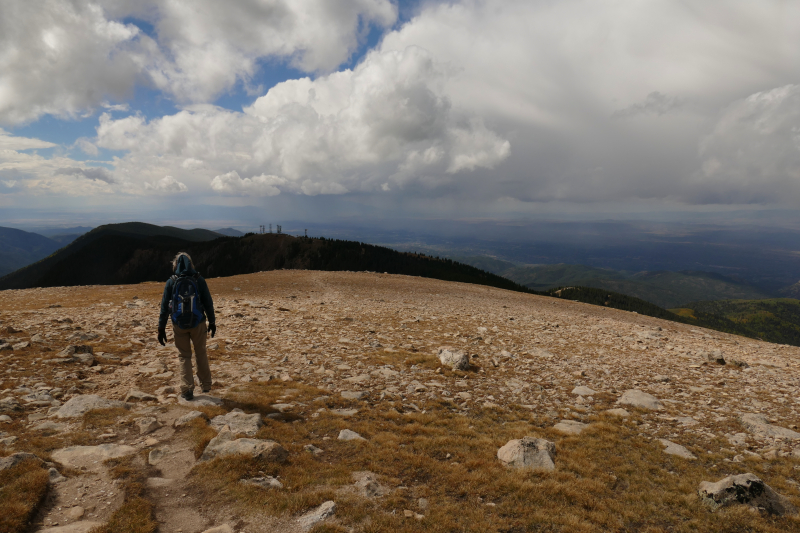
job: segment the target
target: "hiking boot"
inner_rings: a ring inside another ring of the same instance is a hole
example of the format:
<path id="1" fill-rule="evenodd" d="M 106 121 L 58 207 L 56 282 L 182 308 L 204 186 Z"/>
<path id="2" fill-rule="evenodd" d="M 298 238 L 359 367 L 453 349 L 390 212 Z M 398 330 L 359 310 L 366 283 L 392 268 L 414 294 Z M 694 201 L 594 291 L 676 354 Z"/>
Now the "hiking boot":
<path id="1" fill-rule="evenodd" d="M 202 391 L 204 393 L 209 393 L 211 390 L 210 386 L 209 388 L 203 388 Z"/>
<path id="2" fill-rule="evenodd" d="M 182 393 L 181 394 L 181 398 L 182 398 L 187 401 L 191 401 L 194 399 L 194 395 L 192 390 L 189 390 Z"/>

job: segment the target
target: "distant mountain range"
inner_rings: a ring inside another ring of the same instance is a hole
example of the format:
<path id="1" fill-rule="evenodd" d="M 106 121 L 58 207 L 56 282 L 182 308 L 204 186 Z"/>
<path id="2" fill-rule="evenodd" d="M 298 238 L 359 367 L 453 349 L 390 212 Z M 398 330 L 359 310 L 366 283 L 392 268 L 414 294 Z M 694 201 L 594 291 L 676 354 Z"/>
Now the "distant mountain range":
<path id="1" fill-rule="evenodd" d="M 0 279 L 0 290 L 53 286 L 128 284 L 149 281 L 165 281 L 171 274 L 171 260 L 178 251 L 185 251 L 191 255 L 198 270 L 206 277 L 219 277 L 278 269 L 352 270 L 385 272 L 480 284 L 526 292 L 530 290 L 502 277 L 447 259 L 439 259 L 351 241 L 343 241 L 320 238 L 300 238 L 282 234 L 251 234 L 241 237 L 227 237 L 205 229 L 185 230 L 168 226 L 164 227 L 141 223 L 101 225 L 57 252 Z"/>
<path id="2" fill-rule="evenodd" d="M 457 257 L 460 261 L 502 276 L 537 291 L 546 291 L 553 288 L 573 286 L 593 287 L 624 294 L 644 300 L 666 309 L 680 307 L 693 301 L 731 299 L 763 299 L 775 296 L 745 282 L 716 273 L 696 271 L 671 272 L 667 271 L 634 273 L 576 265 L 561 264 L 553 265 L 520 265 L 485 256 Z"/>
<path id="3" fill-rule="evenodd" d="M 0 276 L 10 273 L 24 266 L 46 257 L 63 246 L 61 243 L 41 235 L 12 228 L 0 227 Z"/>

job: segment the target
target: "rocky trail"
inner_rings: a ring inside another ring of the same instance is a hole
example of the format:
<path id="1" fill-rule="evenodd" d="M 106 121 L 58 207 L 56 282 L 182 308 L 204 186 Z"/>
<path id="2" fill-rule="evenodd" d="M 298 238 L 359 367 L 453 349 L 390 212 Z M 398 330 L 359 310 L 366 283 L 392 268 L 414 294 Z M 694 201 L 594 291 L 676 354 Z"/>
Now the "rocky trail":
<path id="1" fill-rule="evenodd" d="M 162 284 L 34 289 L 0 292 L 0 474 L 10 488 L 17 478 L 41 468 L 48 479 L 14 531 L 84 532 L 121 523 L 141 506 L 150 531 L 210 532 L 325 531 L 524 531 L 547 527 L 554 531 L 655 531 L 710 530 L 728 521 L 759 531 L 800 530 L 800 453 L 799 408 L 800 350 L 606 308 L 478 286 L 372 273 L 277 271 L 208 280 L 217 307 L 219 335 L 208 343 L 214 381 L 212 392 L 187 402 L 178 398 L 176 348 L 154 341 Z M 556 504 L 567 510 L 555 516 L 547 507 Z"/>

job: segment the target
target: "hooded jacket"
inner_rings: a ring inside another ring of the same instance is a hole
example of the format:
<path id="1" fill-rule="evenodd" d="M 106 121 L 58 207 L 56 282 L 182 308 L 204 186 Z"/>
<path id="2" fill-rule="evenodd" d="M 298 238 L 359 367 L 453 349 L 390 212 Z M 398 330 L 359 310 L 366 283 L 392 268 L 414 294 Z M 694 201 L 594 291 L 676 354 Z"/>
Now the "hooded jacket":
<path id="1" fill-rule="evenodd" d="M 191 266 L 189 259 L 183 255 L 178 258 L 178 260 L 175 271 L 175 275 L 179 277 L 186 276 L 196 276 L 196 279 L 200 301 L 204 315 L 210 324 L 215 324 L 215 316 L 212 298 L 206 282 Z M 175 281 L 171 278 L 167 280 L 162 298 L 158 329 L 165 329 L 169 316 L 169 304 L 172 299 Z"/>

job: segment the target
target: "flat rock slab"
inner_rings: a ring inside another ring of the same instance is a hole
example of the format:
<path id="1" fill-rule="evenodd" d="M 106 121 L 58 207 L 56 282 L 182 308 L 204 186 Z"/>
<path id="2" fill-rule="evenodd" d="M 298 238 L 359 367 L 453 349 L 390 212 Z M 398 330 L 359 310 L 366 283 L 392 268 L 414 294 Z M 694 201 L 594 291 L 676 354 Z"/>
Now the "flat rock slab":
<path id="1" fill-rule="evenodd" d="M 330 412 L 335 415 L 346 417 L 352 416 L 358 413 L 358 409 L 331 409 Z"/>
<path id="2" fill-rule="evenodd" d="M 578 435 L 589 425 L 584 423 L 572 420 L 564 420 L 554 425 L 553 429 L 565 434 L 572 435 Z"/>
<path id="3" fill-rule="evenodd" d="M 245 438 L 235 439 L 234 433 L 225 428 L 213 439 L 209 443 L 199 461 L 206 461 L 214 458 L 235 455 L 244 455 L 254 459 L 259 458 L 277 462 L 284 462 L 288 456 L 288 452 L 279 444 L 273 441 Z"/>
<path id="4" fill-rule="evenodd" d="M 101 409 L 122 408 L 129 409 L 129 404 L 119 401 L 106 399 L 97 395 L 80 395 L 72 398 L 59 408 L 56 415 L 59 418 L 70 418 L 79 417 L 85 415 L 88 411 Z"/>
<path id="5" fill-rule="evenodd" d="M 223 401 L 222 399 L 203 394 L 193 396 L 193 400 L 188 401 L 183 398 L 179 396 L 178 399 L 178 404 L 191 407 L 194 406 L 223 406 Z"/>
<path id="6" fill-rule="evenodd" d="M 792 430 L 775 425 L 770 424 L 765 415 L 751 413 L 747 413 L 740 416 L 739 420 L 747 430 L 756 435 L 764 437 L 775 437 L 787 439 L 800 439 L 800 433 Z"/>
<path id="7" fill-rule="evenodd" d="M 210 426 L 215 430 L 220 431 L 227 425 L 233 434 L 244 434 L 250 436 L 254 436 L 263 425 L 261 417 L 258 413 L 247 414 L 239 409 L 235 409 L 226 414 L 214 417 L 210 422 Z"/>
<path id="8" fill-rule="evenodd" d="M 692 460 L 697 459 L 688 449 L 683 446 L 668 440 L 664 439 L 659 439 L 660 443 L 665 447 L 664 453 Z"/>
<path id="9" fill-rule="evenodd" d="M 355 400 L 359 400 L 363 399 L 368 396 L 368 393 L 364 391 L 342 391 L 341 394 L 342 398 L 346 399 Z"/>
<path id="10" fill-rule="evenodd" d="M 191 411 L 186 414 L 175 420 L 174 425 L 175 428 L 179 428 L 185 426 L 194 420 L 200 418 L 208 420 L 207 416 L 203 413 L 199 411 Z"/>
<path id="11" fill-rule="evenodd" d="M 597 392 L 590 388 L 585 386 L 578 386 L 573 389 L 571 393 L 576 395 L 583 396 L 591 396 L 597 394 Z"/>
<path id="12" fill-rule="evenodd" d="M 136 452 L 136 448 L 130 446 L 113 444 L 104 444 L 95 446 L 77 446 L 60 449 L 53 452 L 52 455 L 53 460 L 66 466 L 73 468 L 85 467 L 91 470 L 102 468 L 102 464 L 104 460 L 130 455 Z"/>
<path id="13" fill-rule="evenodd" d="M 300 527 L 307 531 L 320 522 L 334 515 L 336 510 L 336 504 L 332 501 L 327 501 L 316 508 L 301 516 L 297 521 Z"/>
<path id="14" fill-rule="evenodd" d="M 663 405 L 660 400 L 651 395 L 640 390 L 633 389 L 631 390 L 627 390 L 618 401 L 619 404 L 626 405 L 630 405 L 634 407 L 638 407 L 650 410 L 659 410 L 663 408 Z"/>
<path id="15" fill-rule="evenodd" d="M 104 525 L 100 522 L 88 521 L 80 521 L 67 525 L 48 528 L 40 530 L 39 533 L 87 533 L 93 529 Z"/>
<path id="16" fill-rule="evenodd" d="M 228 524 L 222 524 L 224 525 L 217 526 L 206 530 L 201 533 L 234 533 L 234 530 L 232 526 Z"/>
<path id="17" fill-rule="evenodd" d="M 158 398 L 154 395 L 137 390 L 133 389 L 128 392 L 125 398 L 125 402 L 158 402 Z"/>
<path id="18" fill-rule="evenodd" d="M 737 504 L 742 504 L 761 509 L 770 514 L 780 515 L 797 514 L 797 508 L 785 497 L 777 493 L 751 472 L 739 475 L 729 476 L 717 482 L 701 481 L 698 492 L 702 501 L 714 510 L 719 508 Z"/>
<path id="19" fill-rule="evenodd" d="M 611 409 L 604 411 L 607 414 L 614 416 L 621 417 L 625 418 L 630 416 L 630 413 L 626 410 L 622 408 L 613 408 L 615 409 Z"/>
<path id="20" fill-rule="evenodd" d="M 275 478 L 271 476 L 266 476 L 240 480 L 242 481 L 239 482 L 246 485 L 250 485 L 265 489 L 279 489 L 283 488 L 283 484 Z"/>
<path id="21" fill-rule="evenodd" d="M 521 439 L 515 439 L 510 441 L 498 450 L 497 455 L 498 459 L 506 465 L 512 467 L 547 471 L 551 471 L 555 469 L 554 458 L 556 449 L 554 443 L 543 439 L 526 436 Z"/>

